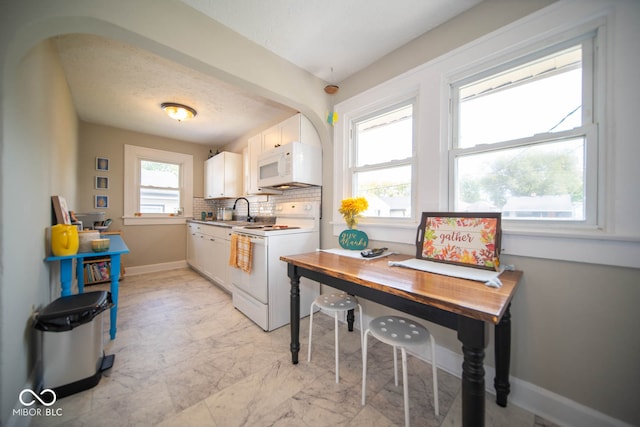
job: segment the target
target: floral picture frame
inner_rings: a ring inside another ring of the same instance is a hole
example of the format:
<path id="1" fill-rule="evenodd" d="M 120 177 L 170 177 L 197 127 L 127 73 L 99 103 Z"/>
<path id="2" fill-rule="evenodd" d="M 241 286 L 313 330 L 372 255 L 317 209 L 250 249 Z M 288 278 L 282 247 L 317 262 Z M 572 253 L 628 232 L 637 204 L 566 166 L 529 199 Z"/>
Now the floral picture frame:
<path id="1" fill-rule="evenodd" d="M 423 212 L 417 236 L 416 249 L 416 258 L 439 262 L 497 271 L 499 267 L 499 260 L 501 241 L 501 213 L 490 212 L 486 213 L 449 212 L 445 213 L 433 212 Z"/>

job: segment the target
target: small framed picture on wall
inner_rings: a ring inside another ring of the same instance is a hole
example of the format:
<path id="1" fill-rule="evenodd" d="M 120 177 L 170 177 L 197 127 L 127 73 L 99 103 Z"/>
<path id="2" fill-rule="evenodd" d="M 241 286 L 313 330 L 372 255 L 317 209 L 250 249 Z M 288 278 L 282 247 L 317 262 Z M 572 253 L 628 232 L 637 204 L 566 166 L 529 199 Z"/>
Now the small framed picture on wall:
<path id="1" fill-rule="evenodd" d="M 98 209 L 99 208 L 100 209 L 104 208 L 105 209 L 109 207 L 109 199 L 107 195 L 95 195 L 94 207 Z"/>
<path id="2" fill-rule="evenodd" d="M 110 162 L 108 158 L 102 157 L 96 157 L 96 170 L 101 171 L 109 171 L 109 164 Z"/>
<path id="3" fill-rule="evenodd" d="M 105 190 L 109 188 L 109 178 L 104 176 L 96 176 L 95 179 L 95 189 L 98 189 Z"/>

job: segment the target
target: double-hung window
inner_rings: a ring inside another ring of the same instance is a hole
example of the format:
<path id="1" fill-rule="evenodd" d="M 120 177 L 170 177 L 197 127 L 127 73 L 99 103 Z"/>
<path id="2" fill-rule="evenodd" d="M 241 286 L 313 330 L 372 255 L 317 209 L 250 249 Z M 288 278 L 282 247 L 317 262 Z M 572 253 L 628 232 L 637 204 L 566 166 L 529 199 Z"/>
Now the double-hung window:
<path id="1" fill-rule="evenodd" d="M 594 54 L 597 36 L 595 31 L 581 37 L 538 51 L 452 83 L 452 137 L 449 155 L 450 187 L 450 208 L 456 211 L 500 211 L 504 220 L 522 224 L 597 225 L 598 135 L 594 111 L 595 63 Z"/>
<path id="2" fill-rule="evenodd" d="M 362 215 L 371 218 L 412 218 L 414 207 L 414 190 L 413 179 L 415 166 L 414 133 L 414 118 L 415 100 L 413 98 L 352 120 L 351 125 L 350 163 L 351 197 L 366 197 L 370 208 Z"/>
<path id="3" fill-rule="evenodd" d="M 125 224 L 151 224 L 174 223 L 176 219 L 184 219 L 184 212 L 191 212 L 192 206 L 193 159 L 191 155 L 141 147 L 125 145 Z"/>

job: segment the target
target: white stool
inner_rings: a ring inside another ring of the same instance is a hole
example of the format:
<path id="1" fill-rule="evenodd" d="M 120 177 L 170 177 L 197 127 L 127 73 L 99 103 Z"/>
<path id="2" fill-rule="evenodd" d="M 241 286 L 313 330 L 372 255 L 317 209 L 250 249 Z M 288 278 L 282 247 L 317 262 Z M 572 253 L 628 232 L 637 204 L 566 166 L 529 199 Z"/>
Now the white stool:
<path id="1" fill-rule="evenodd" d="M 362 345 L 363 330 L 362 317 L 362 308 L 355 297 L 344 293 L 320 294 L 312 303 L 310 309 L 309 341 L 308 350 L 308 363 L 311 359 L 311 355 L 312 333 L 314 306 L 318 307 L 323 310 L 334 313 L 335 325 L 335 369 L 336 383 L 339 383 L 339 352 L 338 329 L 338 313 L 347 311 L 358 307 L 360 318 L 360 336 Z"/>
<path id="2" fill-rule="evenodd" d="M 435 415 L 439 416 L 439 409 L 437 383 L 437 370 L 435 352 L 435 339 L 425 327 L 408 319 L 396 316 L 382 316 L 372 320 L 364 334 L 363 353 L 362 405 L 365 406 L 366 388 L 367 356 L 367 348 L 368 334 L 370 334 L 379 340 L 393 347 L 395 385 L 398 386 L 396 347 L 400 348 L 402 357 L 403 375 L 404 406 L 405 418 L 405 426 L 409 426 L 409 405 L 406 349 L 418 350 L 418 346 L 425 344 L 429 338 L 431 347 L 434 402 Z"/>

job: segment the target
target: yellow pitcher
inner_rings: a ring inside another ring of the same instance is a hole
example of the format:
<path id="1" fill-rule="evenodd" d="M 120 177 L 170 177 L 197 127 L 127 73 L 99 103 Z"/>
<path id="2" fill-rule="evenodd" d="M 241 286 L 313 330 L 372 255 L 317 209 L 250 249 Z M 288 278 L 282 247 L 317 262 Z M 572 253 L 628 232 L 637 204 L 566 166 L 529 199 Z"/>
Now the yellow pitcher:
<path id="1" fill-rule="evenodd" d="M 67 256 L 76 254 L 78 252 L 79 244 L 79 240 L 77 227 L 74 225 L 59 224 L 51 227 L 51 248 L 54 256 Z"/>

